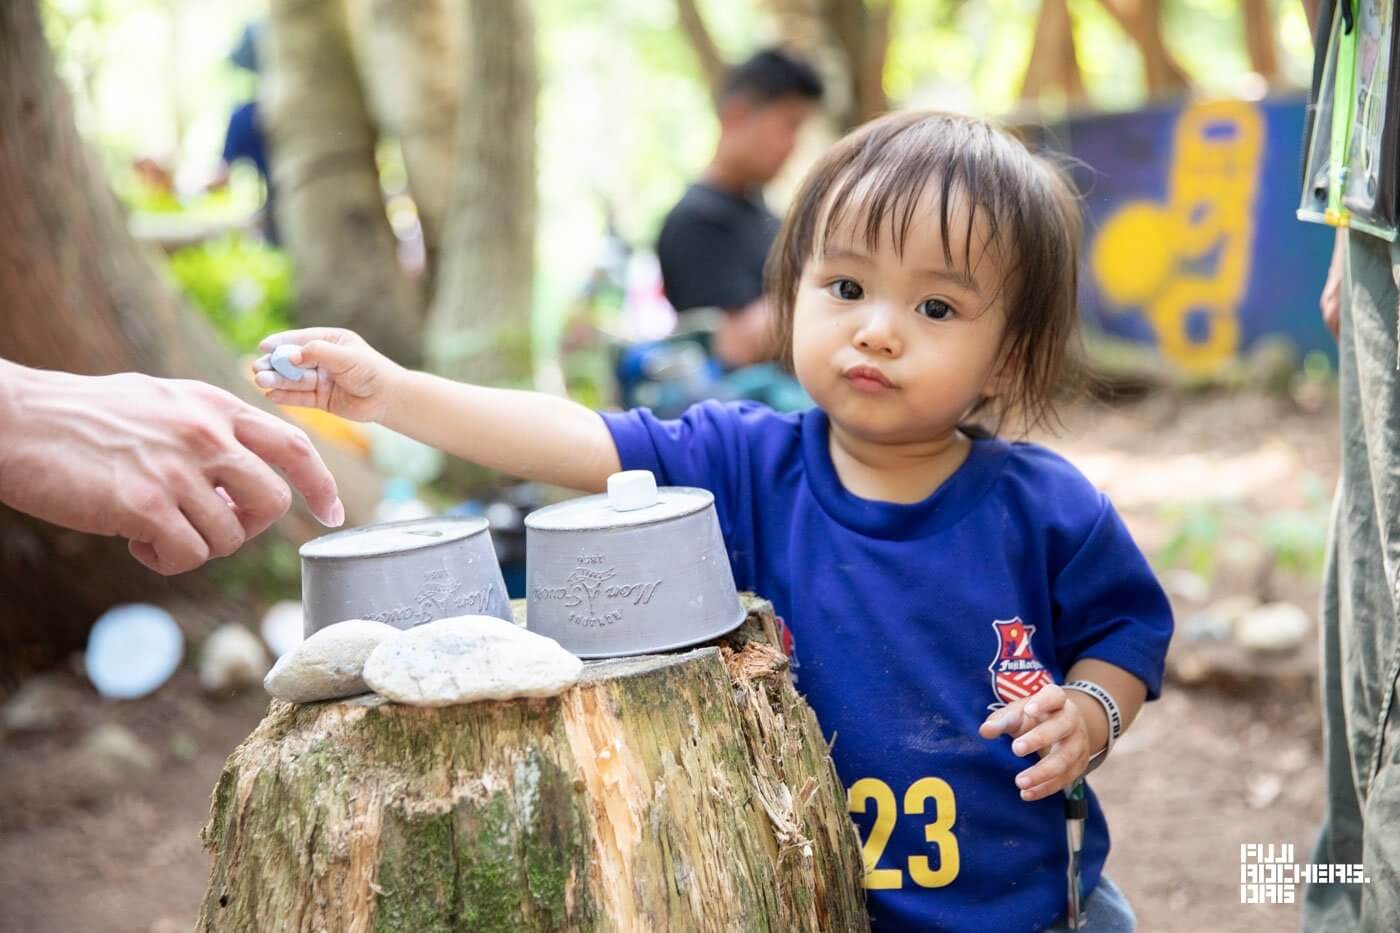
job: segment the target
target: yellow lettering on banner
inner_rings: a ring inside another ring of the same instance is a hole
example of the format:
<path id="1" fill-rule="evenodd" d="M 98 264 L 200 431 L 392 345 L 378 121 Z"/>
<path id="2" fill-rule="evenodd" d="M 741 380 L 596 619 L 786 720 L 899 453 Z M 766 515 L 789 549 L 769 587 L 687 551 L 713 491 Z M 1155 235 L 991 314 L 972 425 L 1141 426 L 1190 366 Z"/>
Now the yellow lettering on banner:
<path id="1" fill-rule="evenodd" d="M 912 856 L 908 859 L 909 875 L 916 885 L 927 888 L 943 888 L 955 879 L 960 869 L 960 855 L 957 841 L 951 831 L 956 819 L 956 802 L 951 786 L 939 777 L 923 777 L 907 788 L 903 802 L 904 815 L 924 815 L 928 801 L 934 803 L 937 818 L 924 826 L 925 840 L 938 846 L 940 868 L 933 870 L 927 855 Z M 869 803 L 875 803 L 875 821 L 862 849 L 865 872 L 862 881 L 864 888 L 875 890 L 901 889 L 905 875 L 900 869 L 878 867 L 896 825 L 899 813 L 895 795 L 887 783 L 875 778 L 864 778 L 855 782 L 848 791 L 848 809 L 850 813 L 865 814 Z"/>
<path id="2" fill-rule="evenodd" d="M 1263 154 L 1263 121 L 1255 105 L 1242 101 L 1214 101 L 1188 105 L 1177 121 L 1166 203 L 1130 201 L 1109 217 L 1093 245 L 1091 261 L 1094 277 L 1106 297 L 1118 306 L 1140 306 L 1165 357 L 1192 373 L 1207 374 L 1220 370 L 1238 351 L 1240 339 L 1238 308 L 1248 285 L 1259 169 Z M 1187 330 L 1193 314 L 1205 317 L 1204 340 L 1191 340 Z M 1188 268 L 1193 263 L 1213 265 L 1209 273 Z"/>

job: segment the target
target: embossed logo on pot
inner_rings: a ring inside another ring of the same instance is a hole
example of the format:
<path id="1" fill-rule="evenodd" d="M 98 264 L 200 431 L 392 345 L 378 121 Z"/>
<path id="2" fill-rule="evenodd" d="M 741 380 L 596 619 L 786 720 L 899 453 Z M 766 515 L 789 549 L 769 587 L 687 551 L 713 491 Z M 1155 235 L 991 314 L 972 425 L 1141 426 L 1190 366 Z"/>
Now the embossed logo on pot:
<path id="1" fill-rule="evenodd" d="M 532 586 L 530 595 L 533 600 L 561 602 L 569 611 L 569 623 L 588 628 L 601 628 L 622 621 L 624 609 L 629 606 L 638 607 L 648 605 L 663 580 L 659 579 L 647 582 L 617 582 L 617 569 L 607 565 L 607 559 L 600 555 L 582 555 L 578 559 L 579 566 L 572 569 L 561 585 L 537 583 Z"/>
<path id="2" fill-rule="evenodd" d="M 458 614 L 489 614 L 493 595 L 493 586 L 487 584 L 475 590 L 464 590 L 462 582 L 446 568 L 425 571 L 423 582 L 414 598 L 414 603 L 393 608 L 369 615 L 369 619 L 402 628 L 406 628 Z"/>

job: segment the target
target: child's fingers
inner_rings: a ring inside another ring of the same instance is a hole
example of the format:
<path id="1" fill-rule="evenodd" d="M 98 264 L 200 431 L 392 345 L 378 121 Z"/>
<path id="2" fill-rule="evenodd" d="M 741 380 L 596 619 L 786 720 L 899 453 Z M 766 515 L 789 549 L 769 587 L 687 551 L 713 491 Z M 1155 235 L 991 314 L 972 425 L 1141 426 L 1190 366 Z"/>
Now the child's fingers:
<path id="1" fill-rule="evenodd" d="M 328 340 L 316 339 L 308 342 L 301 347 L 299 354 L 293 353 L 291 360 L 294 364 L 308 368 L 321 367 L 333 373 L 345 373 L 364 359 L 359 347 L 352 348 Z"/>
<path id="2" fill-rule="evenodd" d="M 994 712 L 987 718 L 979 728 L 979 734 L 984 738 L 993 739 L 1005 734 L 1015 734 L 1022 726 L 1022 704 L 1018 701 Z"/>
<path id="3" fill-rule="evenodd" d="M 1012 751 L 1020 757 L 1048 748 L 1074 734 L 1079 725 L 1074 718 L 1067 716 L 1053 716 L 1012 741 Z"/>
<path id="4" fill-rule="evenodd" d="M 1065 691 L 1055 683 L 1048 683 L 1028 699 L 1025 705 L 1026 715 L 1035 718 L 1044 718 L 1063 707 L 1066 700 Z"/>
<path id="5" fill-rule="evenodd" d="M 1073 777 L 1057 778 L 1025 789 L 1020 792 L 1021 799 L 1028 802 L 1043 799 L 1068 788 L 1073 782 Z"/>
<path id="6" fill-rule="evenodd" d="M 303 345 L 314 340 L 337 340 L 349 332 L 337 328 L 321 327 L 311 327 L 284 331 L 272 334 L 264 338 L 260 343 L 259 348 L 265 352 L 270 352 L 278 346 L 284 344 L 290 344 Z"/>
<path id="7" fill-rule="evenodd" d="M 1018 774 L 1015 780 L 1018 787 L 1022 789 L 1022 799 L 1039 799 L 1039 797 L 1026 796 L 1029 791 L 1043 789 L 1045 785 L 1056 785 L 1055 790 L 1067 786 L 1078 774 L 1076 767 L 1078 756 L 1074 755 L 1067 749 L 1056 749 L 1032 767 Z"/>
<path id="8" fill-rule="evenodd" d="M 303 368 L 302 377 L 298 380 L 289 379 L 273 370 L 262 370 L 255 373 L 254 382 L 262 390 L 278 389 L 290 391 L 315 392 L 323 381 L 328 381 L 329 377 L 323 376 L 316 368 Z"/>

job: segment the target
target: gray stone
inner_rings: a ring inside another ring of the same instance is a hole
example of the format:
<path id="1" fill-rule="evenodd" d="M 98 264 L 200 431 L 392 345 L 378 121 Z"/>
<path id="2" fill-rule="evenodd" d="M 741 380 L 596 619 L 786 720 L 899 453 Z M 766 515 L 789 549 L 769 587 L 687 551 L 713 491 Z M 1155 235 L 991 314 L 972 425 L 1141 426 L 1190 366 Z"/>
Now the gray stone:
<path id="1" fill-rule="evenodd" d="M 241 690 L 260 683 L 270 667 L 267 652 L 259 638 L 244 626 L 229 622 L 215 630 L 203 643 L 199 665 L 199 679 L 203 688 L 210 693 L 218 694 Z"/>
<path id="2" fill-rule="evenodd" d="M 354 619 L 336 623 L 316 632 L 279 659 L 264 680 L 264 686 L 271 695 L 292 702 L 303 703 L 358 695 L 369 690 L 363 678 L 363 670 L 368 657 L 385 639 L 400 636 L 400 630 L 379 621 Z"/>
<path id="3" fill-rule="evenodd" d="M 74 709 L 71 692 L 65 688 L 66 679 L 56 674 L 46 674 L 29 678 L 4 705 L 0 713 L 0 723 L 7 732 L 39 732 L 48 731 L 59 727 L 72 716 Z"/>
<path id="4" fill-rule="evenodd" d="M 577 681 L 583 663 L 552 640 L 497 618 L 485 616 L 465 616 L 439 620 L 405 631 L 400 637 L 383 642 L 370 656 L 364 668 L 364 681 L 377 693 L 396 702 L 424 706 L 446 706 L 488 699 L 497 700 L 558 695 Z"/>
<path id="5" fill-rule="evenodd" d="M 94 727 L 83 739 L 76 753 L 78 767 L 89 777 L 103 783 L 118 783 L 153 770 L 157 763 L 157 755 L 128 729 L 120 725 L 108 723 Z"/>
<path id="6" fill-rule="evenodd" d="M 1163 572 L 1159 578 L 1164 589 L 1172 596 L 1194 603 L 1204 602 L 1209 596 L 1209 585 L 1205 579 L 1192 571 L 1184 569 L 1176 569 Z"/>
<path id="7" fill-rule="evenodd" d="M 1260 606 L 1241 615 L 1236 621 L 1234 631 L 1236 643 L 1249 650 L 1268 653 L 1289 651 L 1297 648 L 1303 641 L 1308 631 L 1310 622 L 1308 614 L 1299 607 L 1284 602 Z"/>

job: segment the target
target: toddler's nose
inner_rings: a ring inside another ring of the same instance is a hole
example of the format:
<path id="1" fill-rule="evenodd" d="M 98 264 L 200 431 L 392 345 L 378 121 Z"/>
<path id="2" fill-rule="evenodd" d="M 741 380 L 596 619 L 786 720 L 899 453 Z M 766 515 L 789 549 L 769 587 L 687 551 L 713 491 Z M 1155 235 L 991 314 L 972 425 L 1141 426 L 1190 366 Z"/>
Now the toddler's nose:
<path id="1" fill-rule="evenodd" d="M 868 316 L 854 335 L 854 342 L 857 347 L 870 354 L 891 357 L 898 356 L 902 349 L 899 338 L 890 315 L 883 310 L 874 310 Z"/>

